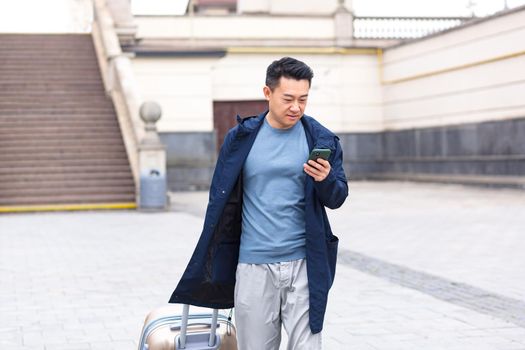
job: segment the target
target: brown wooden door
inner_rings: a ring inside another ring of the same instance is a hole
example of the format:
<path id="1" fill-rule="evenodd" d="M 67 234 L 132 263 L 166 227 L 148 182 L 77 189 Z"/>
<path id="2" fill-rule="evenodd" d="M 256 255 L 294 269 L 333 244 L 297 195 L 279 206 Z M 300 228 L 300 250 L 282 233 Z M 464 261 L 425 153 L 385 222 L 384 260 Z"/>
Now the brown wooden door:
<path id="1" fill-rule="evenodd" d="M 224 138 L 229 129 L 233 127 L 237 124 L 236 117 L 238 114 L 242 117 L 257 115 L 268 109 L 268 102 L 265 100 L 253 100 L 251 101 L 214 101 L 213 105 L 214 123 L 214 127 L 217 137 L 217 152 L 218 152 L 224 140 Z"/>

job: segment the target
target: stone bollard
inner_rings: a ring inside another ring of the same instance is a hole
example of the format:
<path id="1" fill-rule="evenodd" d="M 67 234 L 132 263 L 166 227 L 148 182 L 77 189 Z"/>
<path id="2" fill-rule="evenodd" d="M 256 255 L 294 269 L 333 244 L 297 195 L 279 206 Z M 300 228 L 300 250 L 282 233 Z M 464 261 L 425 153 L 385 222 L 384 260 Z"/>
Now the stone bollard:
<path id="1" fill-rule="evenodd" d="M 348 47 L 352 46 L 353 42 L 354 29 L 353 26 L 353 13 L 347 9 L 344 5 L 344 1 L 339 0 L 339 4 L 334 15 L 334 19 L 335 43 L 337 47 Z"/>
<path id="2" fill-rule="evenodd" d="M 161 118 L 161 107 L 155 102 L 144 102 L 140 108 L 140 115 L 145 124 L 145 132 L 144 136 L 140 142 L 139 149 L 140 185 L 139 186 L 139 209 L 144 210 L 163 210 L 167 208 L 167 190 L 166 167 L 166 152 L 165 147 L 160 141 L 155 124 Z"/>

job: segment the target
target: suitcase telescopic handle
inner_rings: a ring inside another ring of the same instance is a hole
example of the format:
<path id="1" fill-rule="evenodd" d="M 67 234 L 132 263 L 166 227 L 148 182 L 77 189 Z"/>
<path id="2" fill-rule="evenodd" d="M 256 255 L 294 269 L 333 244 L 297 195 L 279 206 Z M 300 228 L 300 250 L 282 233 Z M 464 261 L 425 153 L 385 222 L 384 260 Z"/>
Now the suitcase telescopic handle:
<path id="1" fill-rule="evenodd" d="M 212 323 L 210 322 L 189 322 L 187 327 L 203 327 L 210 328 L 211 330 Z M 170 327 L 170 330 L 175 331 L 180 331 L 181 329 L 181 325 L 179 325 L 175 324 Z M 220 326 L 218 323 L 217 327 L 219 328 Z"/>
<path id="2" fill-rule="evenodd" d="M 185 350 L 186 346 L 186 340 L 188 324 L 189 312 L 189 304 L 183 304 L 183 312 L 181 321 L 180 334 L 180 348 Z M 215 346 L 216 336 L 216 332 L 218 317 L 218 309 L 213 309 L 211 326 L 210 329 L 210 334 L 208 346 L 211 347 Z"/>

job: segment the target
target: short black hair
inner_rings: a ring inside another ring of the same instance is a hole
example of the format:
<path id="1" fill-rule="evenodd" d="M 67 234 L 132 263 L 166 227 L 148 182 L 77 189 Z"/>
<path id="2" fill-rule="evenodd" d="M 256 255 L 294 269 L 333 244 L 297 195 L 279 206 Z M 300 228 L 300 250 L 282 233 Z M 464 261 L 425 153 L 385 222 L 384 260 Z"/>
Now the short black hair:
<path id="1" fill-rule="evenodd" d="M 310 86 L 313 76 L 313 72 L 311 68 L 303 62 L 291 57 L 284 57 L 280 59 L 275 61 L 274 61 L 269 65 L 267 69 L 266 80 L 266 85 L 272 90 L 278 86 L 281 77 L 292 78 L 296 80 L 308 80 Z"/>

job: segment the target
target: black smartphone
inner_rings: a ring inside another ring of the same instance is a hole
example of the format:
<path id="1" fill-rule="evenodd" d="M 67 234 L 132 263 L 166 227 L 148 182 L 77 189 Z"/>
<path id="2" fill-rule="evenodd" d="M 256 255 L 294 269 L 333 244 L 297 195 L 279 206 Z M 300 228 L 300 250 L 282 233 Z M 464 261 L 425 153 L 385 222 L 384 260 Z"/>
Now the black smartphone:
<path id="1" fill-rule="evenodd" d="M 321 158 L 327 161 L 331 153 L 331 151 L 330 149 L 326 149 L 316 148 L 312 150 L 309 156 L 308 160 L 316 160 L 319 158 Z"/>

